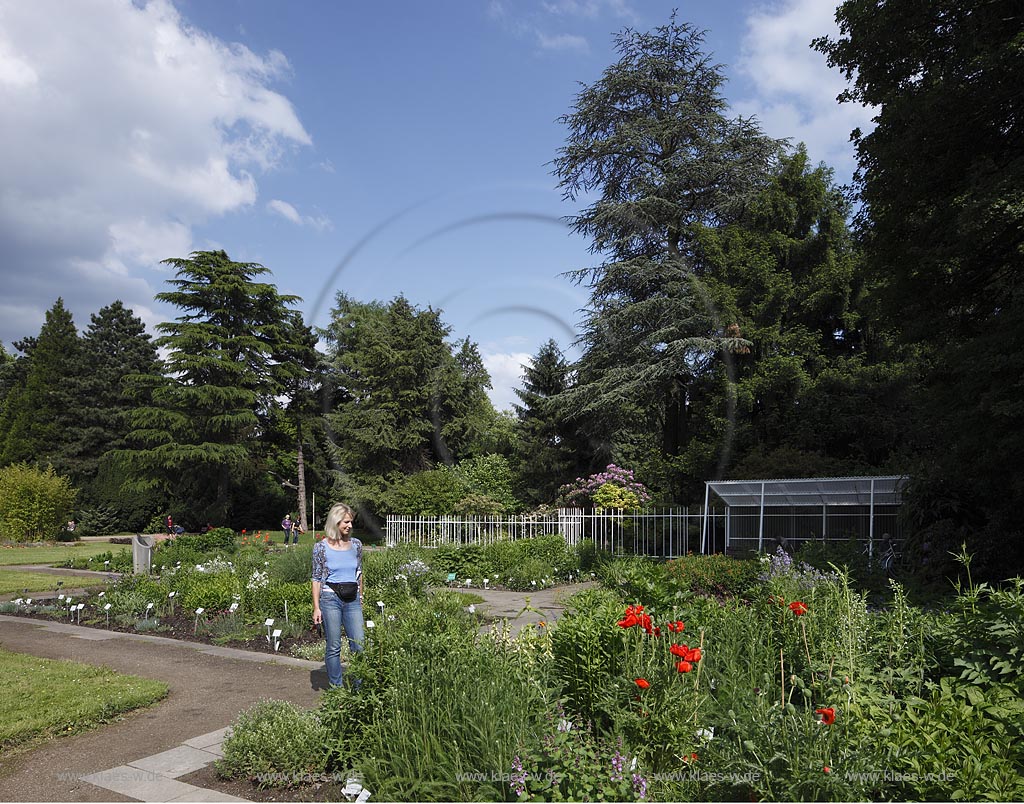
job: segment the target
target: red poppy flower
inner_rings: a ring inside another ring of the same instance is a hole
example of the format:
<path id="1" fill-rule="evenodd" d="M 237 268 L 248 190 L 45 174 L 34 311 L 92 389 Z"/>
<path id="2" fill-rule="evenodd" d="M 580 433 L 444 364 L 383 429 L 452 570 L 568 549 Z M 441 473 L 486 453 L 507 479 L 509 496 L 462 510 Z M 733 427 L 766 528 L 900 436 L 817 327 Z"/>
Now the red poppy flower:
<path id="1" fill-rule="evenodd" d="M 617 626 L 624 628 L 634 627 L 639 621 L 635 614 L 629 612 L 622 620 L 618 621 Z"/>
<path id="2" fill-rule="evenodd" d="M 684 630 L 685 624 L 681 621 L 674 621 L 666 624 L 666 626 L 670 632 L 680 632 Z"/>
<path id="3" fill-rule="evenodd" d="M 646 689 L 650 687 L 649 683 L 646 679 L 642 678 L 635 679 L 635 684 L 642 689 Z"/>
<path id="4" fill-rule="evenodd" d="M 799 601 L 794 601 L 789 604 L 789 608 L 796 616 L 800 616 L 808 612 L 808 608 L 803 602 Z"/>
<path id="5" fill-rule="evenodd" d="M 687 645 L 682 645 L 674 644 L 670 647 L 670 651 L 672 654 L 681 658 L 685 658 L 688 650 Z"/>
<path id="6" fill-rule="evenodd" d="M 833 707 L 827 707 L 823 708 L 815 709 L 815 713 L 823 716 L 821 722 L 825 725 L 832 725 L 835 721 L 835 711 Z"/>
<path id="7" fill-rule="evenodd" d="M 683 660 L 677 664 L 677 671 L 684 673 L 690 673 L 692 669 L 692 665 L 689 661 Z"/>
<path id="8" fill-rule="evenodd" d="M 827 765 L 823 767 L 823 771 L 825 774 L 829 774 L 831 772 L 831 768 Z"/>

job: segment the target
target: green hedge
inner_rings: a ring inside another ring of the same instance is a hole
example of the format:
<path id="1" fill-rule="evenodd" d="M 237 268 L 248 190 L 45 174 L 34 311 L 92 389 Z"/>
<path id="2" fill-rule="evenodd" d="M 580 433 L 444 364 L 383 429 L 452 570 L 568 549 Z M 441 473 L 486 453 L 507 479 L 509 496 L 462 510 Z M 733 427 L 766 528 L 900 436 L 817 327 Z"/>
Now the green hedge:
<path id="1" fill-rule="evenodd" d="M 52 466 L 43 471 L 23 463 L 0 468 L 0 538 L 11 541 L 39 541 L 58 538 L 72 513 L 78 490 L 72 487 L 69 479 L 56 474 Z"/>

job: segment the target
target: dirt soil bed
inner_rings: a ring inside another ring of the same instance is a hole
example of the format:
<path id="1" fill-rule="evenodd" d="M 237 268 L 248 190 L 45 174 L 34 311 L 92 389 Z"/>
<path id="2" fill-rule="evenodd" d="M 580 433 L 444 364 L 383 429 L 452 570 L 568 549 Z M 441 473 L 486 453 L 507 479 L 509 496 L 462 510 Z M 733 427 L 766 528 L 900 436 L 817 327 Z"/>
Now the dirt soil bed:
<path id="1" fill-rule="evenodd" d="M 218 638 L 204 632 L 202 619 L 198 633 L 194 633 L 195 617 L 178 613 L 170 617 L 158 617 L 159 626 L 151 629 L 139 630 L 131 626 L 119 624 L 112 617 L 108 628 L 105 618 L 83 618 L 80 623 L 74 618 L 49 614 L 15 611 L 8 614 L 26 619 L 65 623 L 107 631 L 158 636 L 186 641 L 272 654 L 290 655 L 293 648 L 318 642 L 322 637 L 319 631 L 311 625 L 295 637 L 281 636 L 279 650 L 275 652 L 265 633 L 247 640 Z"/>

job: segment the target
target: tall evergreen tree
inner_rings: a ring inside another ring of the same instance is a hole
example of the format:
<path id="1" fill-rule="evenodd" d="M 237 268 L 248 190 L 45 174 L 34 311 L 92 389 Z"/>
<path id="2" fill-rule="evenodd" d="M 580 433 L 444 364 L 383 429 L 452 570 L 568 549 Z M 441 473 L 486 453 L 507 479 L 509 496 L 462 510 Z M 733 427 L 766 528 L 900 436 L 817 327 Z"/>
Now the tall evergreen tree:
<path id="1" fill-rule="evenodd" d="M 573 111 L 563 118 L 569 134 L 553 165 L 568 200 L 593 192 L 598 198 L 571 222 L 574 230 L 589 237 L 602 263 L 575 273 L 576 280 L 590 283 L 591 298 L 581 340 L 585 347 L 576 387 L 564 396 L 566 405 L 576 416 L 588 416 L 606 453 L 651 431 L 660 434 L 659 444 L 637 443 L 631 449 L 660 458 L 661 483 L 676 500 L 684 495 L 684 477 L 696 467 L 687 466 L 686 448 L 695 435 L 689 408 L 705 395 L 709 375 L 718 368 L 720 350 L 736 346 L 723 332 L 702 286 L 701 265 L 695 260 L 698 228 L 734 221 L 754 192 L 765 185 L 781 145 L 765 136 L 753 120 L 729 117 L 721 89 L 724 74 L 703 51 L 703 33 L 674 18 L 649 34 L 626 29 L 615 39 L 620 60 L 605 70 L 601 79 L 578 94 Z"/>
<path id="2" fill-rule="evenodd" d="M 93 315 L 81 341 L 84 372 L 81 383 L 81 421 L 78 441 L 75 446 L 79 461 L 79 474 L 75 479 L 80 483 L 95 474 L 99 460 L 106 451 L 125 447 L 124 437 L 128 428 L 127 414 L 133 406 L 124 386 L 124 379 L 130 375 L 160 375 L 160 364 L 155 347 L 141 320 L 118 300 Z"/>
<path id="3" fill-rule="evenodd" d="M 14 385 L 7 393 L 0 416 L 0 465 L 24 461 L 41 465 L 52 464 L 59 473 L 67 473 L 75 469 L 75 456 L 71 446 L 76 441 L 79 424 L 80 397 L 78 391 L 82 370 L 79 337 L 71 315 L 65 307 L 62 298 L 58 298 L 53 307 L 48 311 L 38 337 L 23 342 L 25 356 L 16 362 Z"/>
<path id="4" fill-rule="evenodd" d="M 1018 457 L 1024 450 L 1024 292 L 1019 278 L 1024 262 L 1024 119 L 1021 113 L 1020 75 L 1024 75 L 1024 11 L 1016 0 L 914 2 L 910 0 L 845 0 L 836 11 L 841 35 L 815 43 L 852 83 L 840 99 L 870 104 L 878 109 L 872 132 L 854 132 L 859 164 L 860 228 L 868 264 L 881 287 L 884 313 L 928 369 L 921 406 L 924 437 L 910 506 L 919 531 L 939 556 L 966 540 L 997 573 L 1024 566 L 1024 535 L 1019 514 L 1024 502 L 1024 477 Z"/>
<path id="5" fill-rule="evenodd" d="M 388 304 L 357 302 L 339 292 L 329 328 L 323 332 L 329 344 L 328 355 L 333 403 L 327 419 L 335 439 L 337 460 L 344 493 L 375 510 L 390 476 L 410 474 L 458 461 L 471 448 L 481 412 L 489 379 L 474 345 L 462 341 L 455 355 L 446 338 L 450 331 L 435 309 L 419 310 L 401 295 Z"/>
<path id="6" fill-rule="evenodd" d="M 811 168 L 803 146 L 783 158 L 770 183 L 736 222 L 724 227 L 707 227 L 701 238 L 702 261 L 707 265 L 706 287 L 733 330 L 751 342 L 751 348 L 738 350 L 731 357 L 735 382 L 737 431 L 734 476 L 764 475 L 863 474 L 891 467 L 892 453 L 908 440 L 905 419 L 910 373 L 907 366 L 895 360 L 885 334 L 871 329 L 864 314 L 868 292 L 848 225 L 849 203 L 834 184 L 831 171 L 823 165 Z"/>
<path id="7" fill-rule="evenodd" d="M 540 347 L 537 353 L 524 368 L 522 387 L 514 390 L 521 403 L 513 405 L 517 415 L 518 446 L 517 455 L 518 473 L 525 498 L 534 505 L 553 502 L 560 486 L 571 481 L 578 473 L 576 453 L 580 446 L 572 425 L 562 420 L 552 400 L 569 389 L 571 368 L 555 341 L 550 339 Z"/>
<path id="8" fill-rule="evenodd" d="M 302 337 L 301 314 L 289 308 L 299 298 L 279 293 L 274 285 L 256 280 L 270 271 L 260 264 L 234 262 L 224 251 L 194 252 L 189 257 L 166 260 L 178 273 L 169 283 L 175 288 L 156 297 L 185 311 L 173 322 L 159 323 L 156 345 L 167 350 L 165 377 L 155 380 L 150 375 L 134 375 L 134 391 L 150 398 L 131 413 L 130 447 L 117 452 L 135 488 L 162 490 L 169 498 L 190 509 L 186 514 L 200 521 L 226 522 L 233 513 L 233 494 L 262 475 L 265 464 L 259 441 L 276 398 L 299 368 L 289 361 Z"/>

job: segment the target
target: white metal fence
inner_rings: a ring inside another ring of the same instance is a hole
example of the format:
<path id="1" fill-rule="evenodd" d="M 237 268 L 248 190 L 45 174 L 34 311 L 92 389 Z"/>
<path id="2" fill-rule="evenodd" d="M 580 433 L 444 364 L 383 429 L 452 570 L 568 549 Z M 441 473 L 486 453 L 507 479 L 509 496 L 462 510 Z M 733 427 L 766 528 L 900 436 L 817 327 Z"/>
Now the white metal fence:
<path id="1" fill-rule="evenodd" d="M 385 535 L 388 547 L 409 542 L 427 547 L 475 545 L 555 534 L 562 535 L 570 546 L 577 546 L 583 539 L 592 539 L 599 550 L 672 558 L 694 553 L 727 553 L 741 557 L 760 550 L 772 553 L 779 545 L 791 553 L 808 541 L 847 542 L 860 541 L 869 554 L 884 535 L 891 535 L 898 544 L 903 536 L 895 508 L 876 513 L 873 540 L 865 511 L 829 509 L 826 520 L 818 513 L 777 509 L 765 511 L 763 518 L 748 511 L 710 508 L 705 524 L 703 507 L 656 509 L 623 512 L 565 508 L 543 515 L 501 516 L 449 516 L 387 515 Z"/>
<path id="2" fill-rule="evenodd" d="M 680 508 L 621 512 L 564 508 L 550 514 L 522 516 L 444 516 L 388 515 L 386 519 L 386 542 L 388 546 L 410 543 L 431 547 L 474 544 L 482 545 L 501 540 L 511 540 L 560 533 L 571 547 L 591 538 L 598 549 L 619 553 L 632 553 L 664 557 L 675 557 L 701 551 L 703 509 Z M 720 509 L 709 512 L 707 539 L 704 552 L 723 552 L 725 548 L 725 515 Z"/>

